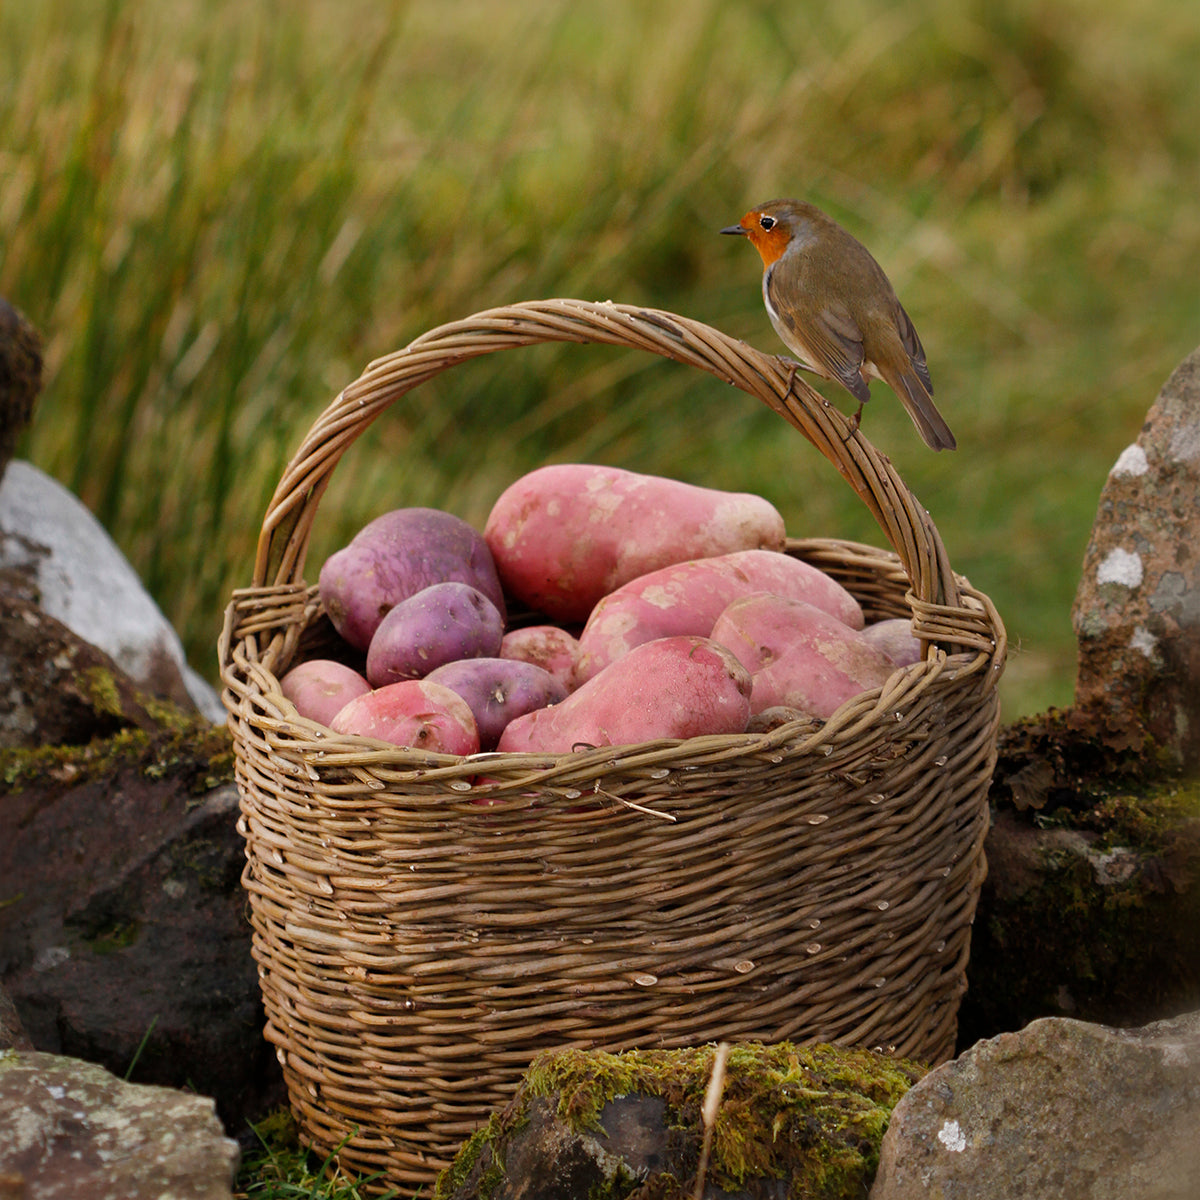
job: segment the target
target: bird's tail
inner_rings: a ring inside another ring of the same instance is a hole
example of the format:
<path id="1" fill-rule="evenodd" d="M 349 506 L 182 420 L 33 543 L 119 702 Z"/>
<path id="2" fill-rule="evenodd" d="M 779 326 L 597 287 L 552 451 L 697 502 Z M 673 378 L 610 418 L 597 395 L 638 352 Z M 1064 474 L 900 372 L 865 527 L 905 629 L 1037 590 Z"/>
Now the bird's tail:
<path id="1" fill-rule="evenodd" d="M 933 450 L 956 449 L 956 439 L 932 401 L 930 392 L 914 371 L 902 371 L 895 379 L 885 379 L 901 401 L 925 443 Z"/>

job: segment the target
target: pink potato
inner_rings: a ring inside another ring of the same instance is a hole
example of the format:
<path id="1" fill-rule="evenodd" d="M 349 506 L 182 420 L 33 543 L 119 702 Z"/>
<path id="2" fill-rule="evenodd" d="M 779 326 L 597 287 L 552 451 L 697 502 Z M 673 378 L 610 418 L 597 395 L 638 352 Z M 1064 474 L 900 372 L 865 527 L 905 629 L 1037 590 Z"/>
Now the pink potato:
<path id="1" fill-rule="evenodd" d="M 580 653 L 578 640 L 563 628 L 551 625 L 536 625 L 513 630 L 505 634 L 501 644 L 500 657 L 527 662 L 539 666 L 562 684 L 567 691 L 573 690 L 575 683 L 575 668 Z"/>
<path id="2" fill-rule="evenodd" d="M 861 629 L 864 621 L 860 606 L 845 588 L 816 568 L 790 555 L 764 550 L 750 550 L 683 563 L 644 575 L 603 598 L 595 607 L 581 635 L 577 680 L 584 681 L 641 643 L 662 637 L 688 634 L 708 637 L 719 614 L 736 598 L 757 592 L 768 592 L 813 604 L 853 629 Z"/>
<path id="3" fill-rule="evenodd" d="M 338 711 L 352 699 L 371 690 L 368 681 L 350 667 L 332 660 L 314 659 L 299 664 L 288 672 L 280 682 L 282 694 L 293 703 L 300 715 L 327 726 Z"/>
<path id="4" fill-rule="evenodd" d="M 471 709 L 479 732 L 480 748 L 486 750 L 494 748 L 504 729 L 513 719 L 533 710 L 557 703 L 566 698 L 568 689 L 543 669 L 531 663 L 494 657 L 482 657 L 451 662 L 436 669 L 426 677 L 426 682 L 447 686 L 463 698 Z"/>
<path id="5" fill-rule="evenodd" d="M 319 574 L 319 590 L 322 603 L 339 634 L 357 649 L 366 650 L 383 616 L 399 602 L 438 582 L 455 581 L 465 583 L 485 594 L 504 616 L 505 602 L 493 560 L 482 536 L 461 518 L 438 510 L 420 507 L 399 509 L 385 514 L 368 523 L 347 546 L 328 557 Z"/>
<path id="6" fill-rule="evenodd" d="M 882 685 L 895 669 L 894 664 L 859 633 L 808 602 L 762 593 L 738 598 L 716 619 L 711 638 L 732 651 L 753 677 L 751 707 L 754 714 L 780 705 L 825 719 L 849 698 Z"/>
<path id="7" fill-rule="evenodd" d="M 590 680 L 556 706 L 536 710 L 513 720 L 501 736 L 497 749 L 506 752 L 566 753 L 579 746 L 614 745 L 744 731 L 750 715 L 751 676 L 729 651 L 706 638 L 685 636 L 662 639 L 642 644 Z"/>
<path id="8" fill-rule="evenodd" d="M 782 550 L 786 539 L 783 518 L 768 501 L 756 495 L 725 492 L 611 467 L 585 464 L 563 464 L 540 468 L 515 481 L 497 500 L 483 530 L 507 593 L 535 610 L 562 622 L 583 622 L 599 599 L 632 579 L 670 564 L 752 548 Z"/>
<path id="9" fill-rule="evenodd" d="M 906 667 L 922 661 L 921 642 L 913 636 L 911 619 L 905 618 L 894 618 L 884 620 L 867 625 L 862 632 L 863 638 L 880 650 L 898 667 Z"/>
<path id="10" fill-rule="evenodd" d="M 379 688 L 353 699 L 334 716 L 329 726 L 336 732 L 373 738 L 407 748 L 456 755 L 469 755 L 479 751 L 479 736 L 472 712 L 466 702 L 455 692 L 445 686 L 423 680 L 406 680 Z"/>
<path id="11" fill-rule="evenodd" d="M 366 665 L 367 678 L 375 688 L 406 679 L 422 678 L 444 664 L 462 659 L 497 655 L 503 636 L 503 619 L 494 604 L 478 590 L 461 582 L 443 582 L 429 587 L 395 605 L 383 618 L 370 642 Z"/>

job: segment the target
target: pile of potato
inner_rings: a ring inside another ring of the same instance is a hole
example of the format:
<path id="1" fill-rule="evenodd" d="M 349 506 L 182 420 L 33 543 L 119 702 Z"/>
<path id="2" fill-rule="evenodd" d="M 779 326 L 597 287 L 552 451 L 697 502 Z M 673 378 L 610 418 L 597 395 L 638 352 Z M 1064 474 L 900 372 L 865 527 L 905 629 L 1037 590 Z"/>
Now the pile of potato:
<path id="1" fill-rule="evenodd" d="M 604 466 L 569 464 L 542 468 L 521 478 L 499 497 L 481 534 L 450 513 L 426 508 L 397 509 L 372 521 L 323 565 L 318 585 L 323 606 L 361 671 L 329 658 L 302 662 L 283 677 L 281 690 L 301 714 L 342 733 L 368 736 L 401 746 L 460 755 L 491 749 L 558 754 L 582 747 L 743 732 L 759 713 L 826 718 L 846 699 L 880 685 L 898 667 L 917 661 L 920 652 L 906 619 L 866 626 L 859 603 L 830 576 L 784 553 L 784 522 L 773 506 L 759 496 L 723 492 Z M 507 628 L 509 604 L 536 615 L 539 623 Z"/>

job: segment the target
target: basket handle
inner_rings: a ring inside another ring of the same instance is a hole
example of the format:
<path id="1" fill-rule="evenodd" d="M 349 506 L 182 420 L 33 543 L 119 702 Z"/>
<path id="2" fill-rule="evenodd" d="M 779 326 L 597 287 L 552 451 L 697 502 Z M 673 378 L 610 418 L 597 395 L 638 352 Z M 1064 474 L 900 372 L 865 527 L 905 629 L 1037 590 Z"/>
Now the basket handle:
<path id="1" fill-rule="evenodd" d="M 487 310 L 426 332 L 404 348 L 371 362 L 360 377 L 343 390 L 318 418 L 284 472 L 264 516 L 253 573 L 254 588 L 300 583 L 313 520 L 321 497 L 342 454 L 385 409 L 410 390 L 459 362 L 508 348 L 545 342 L 595 343 L 636 347 L 705 371 L 763 401 L 797 429 L 836 467 L 867 507 L 898 556 L 931 629 L 939 625 L 936 608 L 958 609 L 960 592 L 938 531 L 927 513 L 885 457 L 843 415 L 777 357 L 767 355 L 707 325 L 668 312 L 606 302 L 548 299 Z"/>

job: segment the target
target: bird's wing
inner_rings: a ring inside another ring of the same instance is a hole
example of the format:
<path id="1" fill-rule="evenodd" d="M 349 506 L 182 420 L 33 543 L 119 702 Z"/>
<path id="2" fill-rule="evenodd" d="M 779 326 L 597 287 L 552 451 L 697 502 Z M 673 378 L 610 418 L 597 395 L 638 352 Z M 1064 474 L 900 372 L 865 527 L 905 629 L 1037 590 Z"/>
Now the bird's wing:
<path id="1" fill-rule="evenodd" d="M 909 357 L 914 372 L 920 380 L 929 396 L 933 394 L 933 388 L 924 350 L 913 323 L 901 305 L 897 301 L 897 323 L 902 344 Z"/>
<path id="2" fill-rule="evenodd" d="M 779 278 L 779 272 L 771 272 L 767 286 L 771 306 L 786 329 L 790 331 L 798 344 L 793 349 L 806 351 L 815 369 L 840 383 L 858 399 L 865 402 L 869 397 L 869 388 L 861 373 L 864 355 L 861 331 L 846 307 L 837 300 L 827 304 L 802 329 L 793 314 L 801 309 L 803 300 L 796 284 L 789 285 Z"/>

